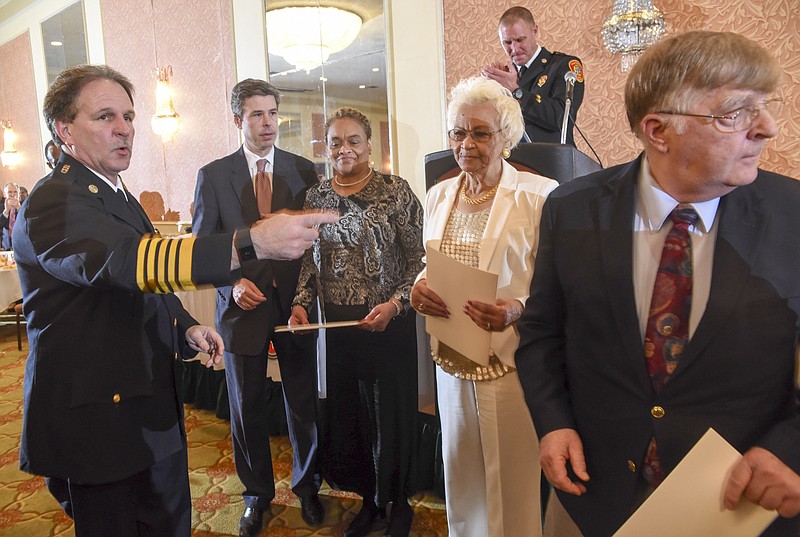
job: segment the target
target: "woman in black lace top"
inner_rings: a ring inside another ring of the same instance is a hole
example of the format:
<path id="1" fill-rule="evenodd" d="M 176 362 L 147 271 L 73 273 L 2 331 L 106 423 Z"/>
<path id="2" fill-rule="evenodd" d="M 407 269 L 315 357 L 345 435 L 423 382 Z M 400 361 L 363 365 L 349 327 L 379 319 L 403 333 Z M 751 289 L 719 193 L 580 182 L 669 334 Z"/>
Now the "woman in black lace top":
<path id="1" fill-rule="evenodd" d="M 368 119 L 358 110 L 342 107 L 325 122 L 325 138 L 335 176 L 309 189 L 305 208 L 337 210 L 341 217 L 338 223 L 321 227 L 319 242 L 305 255 L 289 325 L 308 324 L 308 312 L 314 310 L 319 297 L 325 321 L 362 320 L 357 327 L 327 329 L 327 395 L 321 453 L 324 477 L 332 487 L 358 493 L 365 499 L 361 510 L 344 533 L 345 537 L 367 536 L 377 515 L 392 503 L 391 515 L 386 534 L 395 537 L 408 535 L 413 514 L 406 499 L 415 493 L 417 385 L 417 363 L 414 315 L 409 315 L 409 292 L 416 276 L 423 267 L 422 207 L 406 181 L 399 177 L 380 173 L 370 168 L 371 128 Z"/>

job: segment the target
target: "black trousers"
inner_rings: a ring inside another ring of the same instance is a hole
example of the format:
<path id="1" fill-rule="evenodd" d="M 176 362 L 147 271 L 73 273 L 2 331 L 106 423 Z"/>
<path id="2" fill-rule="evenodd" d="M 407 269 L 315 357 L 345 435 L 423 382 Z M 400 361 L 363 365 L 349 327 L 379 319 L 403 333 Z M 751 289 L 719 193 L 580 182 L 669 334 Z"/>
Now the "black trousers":
<path id="1" fill-rule="evenodd" d="M 47 478 L 48 487 L 67 513 L 74 518 L 75 537 L 189 537 L 191 533 L 191 502 L 188 472 L 187 451 L 183 449 L 152 466 L 128 478 L 112 483 L 87 485 L 57 478 Z"/>

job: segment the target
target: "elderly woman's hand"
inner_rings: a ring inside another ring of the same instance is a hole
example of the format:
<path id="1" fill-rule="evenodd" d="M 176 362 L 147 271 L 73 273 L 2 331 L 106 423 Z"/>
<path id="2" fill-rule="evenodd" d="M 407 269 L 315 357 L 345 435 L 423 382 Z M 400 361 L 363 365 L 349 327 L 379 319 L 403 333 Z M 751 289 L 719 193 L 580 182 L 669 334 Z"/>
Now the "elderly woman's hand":
<path id="1" fill-rule="evenodd" d="M 291 314 L 287 324 L 290 328 L 294 326 L 305 325 L 310 324 L 308 318 L 307 312 L 303 306 L 297 304 L 292 307 Z M 294 334 L 299 334 L 303 335 L 309 333 L 309 331 L 293 331 Z"/>
<path id="2" fill-rule="evenodd" d="M 523 308 L 522 304 L 517 300 L 497 299 L 495 304 L 491 304 L 478 301 L 468 300 L 464 307 L 464 313 L 470 317 L 478 326 L 487 331 L 502 331 L 508 326 L 512 324 L 521 316 Z"/>
<path id="3" fill-rule="evenodd" d="M 435 292 L 428 288 L 426 279 L 421 279 L 413 286 L 410 296 L 411 304 L 420 314 L 449 318 L 450 313 L 445 303 Z"/>

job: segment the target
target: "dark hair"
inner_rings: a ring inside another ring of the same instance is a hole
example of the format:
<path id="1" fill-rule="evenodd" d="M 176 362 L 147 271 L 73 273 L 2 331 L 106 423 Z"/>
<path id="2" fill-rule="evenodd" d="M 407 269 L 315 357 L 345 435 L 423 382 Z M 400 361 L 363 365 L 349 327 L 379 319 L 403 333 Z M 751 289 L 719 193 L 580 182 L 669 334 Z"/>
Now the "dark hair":
<path id="1" fill-rule="evenodd" d="M 273 85 L 265 81 L 256 79 L 248 78 L 237 83 L 232 90 L 231 95 L 231 108 L 234 115 L 241 119 L 244 105 L 246 99 L 253 96 L 273 96 L 278 106 L 280 105 L 281 97 L 280 91 Z"/>
<path id="2" fill-rule="evenodd" d="M 518 21 L 521 20 L 525 22 L 532 27 L 535 25 L 535 20 L 530 10 L 524 7 L 518 6 L 510 8 L 504 12 L 499 21 L 499 26 L 507 26 L 512 25 Z"/>
<path id="3" fill-rule="evenodd" d="M 88 84 L 96 80 L 110 80 L 119 84 L 126 92 L 133 105 L 134 86 L 129 79 L 114 69 L 105 65 L 80 65 L 65 69 L 58 75 L 45 96 L 43 107 L 43 115 L 52 137 L 53 141 L 59 145 L 64 142 L 59 138 L 56 129 L 56 122 L 61 121 L 67 123 L 73 122 L 78 113 L 77 104 L 82 89 Z"/>
<path id="4" fill-rule="evenodd" d="M 360 111 L 354 108 L 348 107 L 343 107 L 338 109 L 332 114 L 327 119 L 324 126 L 324 138 L 326 145 L 328 140 L 328 134 L 330 126 L 337 120 L 347 118 L 352 119 L 360 123 L 365 132 L 367 140 L 371 140 L 372 131 L 369 119 Z"/>

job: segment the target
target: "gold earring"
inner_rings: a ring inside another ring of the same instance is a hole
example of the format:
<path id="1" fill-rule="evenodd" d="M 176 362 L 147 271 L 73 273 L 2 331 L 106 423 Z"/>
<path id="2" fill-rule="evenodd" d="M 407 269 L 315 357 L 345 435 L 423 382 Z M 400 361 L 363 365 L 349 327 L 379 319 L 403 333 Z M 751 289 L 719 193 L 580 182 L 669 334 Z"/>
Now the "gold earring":
<path id="1" fill-rule="evenodd" d="M 511 154 L 511 150 L 508 148 L 503 148 L 501 155 L 502 155 L 502 158 L 507 159 L 509 158 Z"/>

